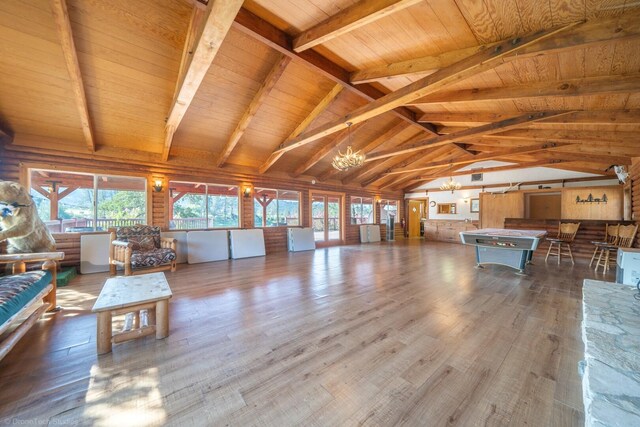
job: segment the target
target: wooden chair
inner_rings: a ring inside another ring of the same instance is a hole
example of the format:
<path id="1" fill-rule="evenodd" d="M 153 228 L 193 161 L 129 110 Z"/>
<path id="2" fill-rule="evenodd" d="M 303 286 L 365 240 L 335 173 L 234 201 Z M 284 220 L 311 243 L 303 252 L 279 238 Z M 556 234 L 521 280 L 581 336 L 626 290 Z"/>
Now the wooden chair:
<path id="1" fill-rule="evenodd" d="M 162 238 L 160 234 L 160 228 L 146 225 L 138 225 L 140 226 L 121 227 L 114 229 L 110 229 L 110 236 L 109 261 L 111 275 L 115 275 L 118 267 L 124 268 L 124 276 L 147 273 L 169 269 L 173 272 L 176 268 L 176 252 L 177 240 L 172 238 Z"/>
<path id="2" fill-rule="evenodd" d="M 571 248 L 571 244 L 575 238 L 580 225 L 580 223 L 560 223 L 557 238 L 549 238 L 545 239 L 549 242 L 549 248 L 545 259 L 545 263 L 547 261 L 549 256 L 553 255 L 558 257 L 558 265 L 560 264 L 562 255 L 568 255 L 570 258 L 573 265 L 574 263 Z M 555 245 L 557 248 L 557 253 L 551 253 Z M 566 252 L 563 252 L 563 248 L 566 248 Z"/>
<path id="3" fill-rule="evenodd" d="M 639 226 L 637 225 L 620 225 L 618 233 L 618 238 L 616 244 L 605 245 L 598 259 L 595 269 L 596 272 L 601 265 L 603 268 L 603 273 L 606 273 L 609 269 L 611 263 L 616 264 L 617 248 L 627 248 L 632 246 Z"/>
<path id="4" fill-rule="evenodd" d="M 601 257 L 603 253 L 605 246 L 617 244 L 620 224 L 611 225 L 607 224 L 605 228 L 605 237 L 603 241 L 593 241 L 591 242 L 595 247 L 589 266 L 591 267 L 596 257 Z"/>

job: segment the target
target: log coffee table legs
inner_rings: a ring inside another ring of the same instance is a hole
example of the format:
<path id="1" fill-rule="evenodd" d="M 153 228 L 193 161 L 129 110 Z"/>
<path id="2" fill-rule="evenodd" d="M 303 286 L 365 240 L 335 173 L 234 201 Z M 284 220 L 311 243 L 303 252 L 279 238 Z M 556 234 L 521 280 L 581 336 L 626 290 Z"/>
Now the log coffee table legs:
<path id="1" fill-rule="evenodd" d="M 168 298 L 151 303 L 147 303 L 139 305 L 135 305 L 117 310 L 107 310 L 97 312 L 97 334 L 96 338 L 97 346 L 97 352 L 99 355 L 112 352 L 112 342 L 121 342 L 139 338 L 155 333 L 157 339 L 162 339 L 169 336 L 169 327 Z M 113 332 L 112 319 L 113 315 L 123 314 L 127 312 L 136 312 L 144 309 L 148 310 L 149 321 L 149 325 L 135 328 L 131 330 L 114 334 Z"/>
<path id="2" fill-rule="evenodd" d="M 97 343 L 97 352 L 99 355 L 111 352 L 112 348 L 112 316 L 110 311 L 106 311 L 97 313 L 97 335 L 96 339 Z"/>

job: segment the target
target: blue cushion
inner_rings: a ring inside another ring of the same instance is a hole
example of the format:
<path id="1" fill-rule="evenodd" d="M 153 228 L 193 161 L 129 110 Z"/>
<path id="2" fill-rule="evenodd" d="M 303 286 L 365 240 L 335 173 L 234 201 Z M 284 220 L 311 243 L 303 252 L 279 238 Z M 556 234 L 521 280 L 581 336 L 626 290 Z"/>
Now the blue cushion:
<path id="1" fill-rule="evenodd" d="M 52 281 L 52 274 L 48 271 L 40 270 L 13 275 L 0 277 L 0 325 L 4 324 L 9 318 L 16 314 Z"/>

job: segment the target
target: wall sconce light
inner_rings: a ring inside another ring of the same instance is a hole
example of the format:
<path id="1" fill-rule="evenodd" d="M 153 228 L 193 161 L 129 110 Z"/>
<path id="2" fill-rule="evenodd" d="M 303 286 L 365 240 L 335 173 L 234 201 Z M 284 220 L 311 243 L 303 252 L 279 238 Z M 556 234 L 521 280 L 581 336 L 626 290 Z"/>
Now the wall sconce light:
<path id="1" fill-rule="evenodd" d="M 163 181 L 160 179 L 156 179 L 154 182 L 153 188 L 155 192 L 161 192 L 163 188 Z"/>
<path id="2" fill-rule="evenodd" d="M 469 199 L 467 198 L 465 198 L 464 201 L 465 204 L 469 203 Z"/>
<path id="3" fill-rule="evenodd" d="M 251 187 L 249 186 L 244 186 L 243 191 L 243 195 L 246 199 L 247 198 L 251 196 Z"/>

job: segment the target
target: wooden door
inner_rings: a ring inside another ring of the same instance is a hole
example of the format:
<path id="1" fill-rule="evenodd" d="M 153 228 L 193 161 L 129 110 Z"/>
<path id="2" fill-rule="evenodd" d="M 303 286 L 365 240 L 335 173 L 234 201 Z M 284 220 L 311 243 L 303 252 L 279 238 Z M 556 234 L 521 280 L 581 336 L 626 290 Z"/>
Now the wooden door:
<path id="1" fill-rule="evenodd" d="M 523 218 L 525 213 L 524 196 L 522 192 L 513 192 L 509 193 L 502 193 L 498 194 L 486 193 L 480 193 L 480 220 L 482 228 L 496 228 L 500 229 L 504 228 L 504 222 L 505 218 Z"/>
<path id="2" fill-rule="evenodd" d="M 422 201 L 414 200 L 409 200 L 408 219 L 408 234 L 409 238 L 420 238 L 420 227 L 421 213 Z"/>

